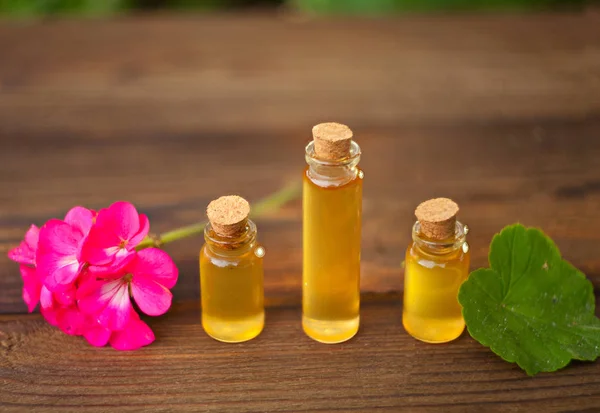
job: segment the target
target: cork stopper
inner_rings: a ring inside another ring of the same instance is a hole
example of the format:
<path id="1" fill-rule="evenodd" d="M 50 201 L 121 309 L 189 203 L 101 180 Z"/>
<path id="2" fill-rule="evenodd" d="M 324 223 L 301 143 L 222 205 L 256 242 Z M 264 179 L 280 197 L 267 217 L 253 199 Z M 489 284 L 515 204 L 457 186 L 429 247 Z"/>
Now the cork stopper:
<path id="1" fill-rule="evenodd" d="M 345 125 L 333 122 L 323 123 L 314 126 L 312 130 L 314 143 L 315 156 L 320 159 L 333 161 L 343 159 L 350 156 L 351 145 L 353 134 L 350 128 Z"/>
<path id="2" fill-rule="evenodd" d="M 447 198 L 435 198 L 422 203 L 415 209 L 415 214 L 420 224 L 421 232 L 428 238 L 435 240 L 445 240 L 453 237 L 455 233 L 456 218 L 459 208 L 455 202 Z"/>
<path id="3" fill-rule="evenodd" d="M 207 208 L 207 215 L 211 225 L 216 234 L 223 237 L 235 237 L 242 234 L 245 229 L 250 211 L 250 205 L 244 198 L 233 195 L 228 196 L 223 196 L 211 202 Z"/>

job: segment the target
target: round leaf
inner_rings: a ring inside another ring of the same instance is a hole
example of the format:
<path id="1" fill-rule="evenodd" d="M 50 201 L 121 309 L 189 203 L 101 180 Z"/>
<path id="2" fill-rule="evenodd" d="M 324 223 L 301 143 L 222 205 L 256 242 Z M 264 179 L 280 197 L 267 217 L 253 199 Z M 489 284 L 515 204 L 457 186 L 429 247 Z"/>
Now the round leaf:
<path id="1" fill-rule="evenodd" d="M 551 239 L 538 230 L 517 224 L 507 227 L 494 236 L 490 247 L 489 260 L 491 268 L 477 270 L 471 273 L 467 281 L 462 285 L 458 296 L 469 333 L 472 337 L 507 361 L 516 363 L 530 375 L 557 370 L 567 365 L 571 359 L 584 360 L 595 360 L 600 354 L 600 320 L 595 315 L 595 301 L 591 282 L 578 270 L 562 258 L 558 249 Z"/>

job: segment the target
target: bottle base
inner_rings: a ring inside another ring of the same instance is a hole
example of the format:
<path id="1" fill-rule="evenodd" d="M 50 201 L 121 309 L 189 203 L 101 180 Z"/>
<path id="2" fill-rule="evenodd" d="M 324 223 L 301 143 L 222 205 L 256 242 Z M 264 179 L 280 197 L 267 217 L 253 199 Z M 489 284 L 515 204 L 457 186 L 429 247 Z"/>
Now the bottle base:
<path id="1" fill-rule="evenodd" d="M 202 314 L 202 325 L 206 333 L 212 338 L 218 341 L 228 343 L 238 343 L 248 341 L 256 337 L 262 332 L 264 325 L 264 312 L 258 315 L 241 319 L 225 319 Z"/>
<path id="2" fill-rule="evenodd" d="M 330 344 L 334 344 L 344 342 L 350 339 L 356 335 L 358 331 L 360 318 L 358 317 L 348 320 L 317 320 L 303 316 L 302 322 L 304 333 L 312 339 L 321 343 Z"/>
<path id="3" fill-rule="evenodd" d="M 418 340 L 426 343 L 437 344 L 447 343 L 456 339 L 463 333 L 465 327 L 465 323 L 463 318 L 434 319 L 411 316 L 403 314 L 403 325 L 405 330 L 409 335 Z"/>

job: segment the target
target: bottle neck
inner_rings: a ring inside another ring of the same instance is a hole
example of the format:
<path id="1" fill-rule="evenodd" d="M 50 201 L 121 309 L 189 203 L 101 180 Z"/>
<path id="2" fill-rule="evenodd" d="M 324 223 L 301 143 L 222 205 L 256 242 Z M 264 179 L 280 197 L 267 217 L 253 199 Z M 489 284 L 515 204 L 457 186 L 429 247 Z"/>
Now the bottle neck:
<path id="1" fill-rule="evenodd" d="M 250 220 L 248 220 L 244 231 L 235 237 L 223 237 L 217 234 L 209 223 L 206 226 L 204 230 L 204 236 L 207 248 L 209 248 L 212 253 L 223 256 L 235 256 L 242 255 L 252 250 L 256 243 L 257 229 L 255 224 Z"/>
<path id="2" fill-rule="evenodd" d="M 412 230 L 412 236 L 414 245 L 426 254 L 439 256 L 451 254 L 462 248 L 466 241 L 466 236 L 469 230 L 467 226 L 456 220 L 455 232 L 453 236 L 444 240 L 436 240 L 428 238 L 421 232 L 421 225 L 419 221 L 416 221 Z"/>
<path id="3" fill-rule="evenodd" d="M 361 152 L 359 145 L 353 141 L 351 143 L 350 156 L 339 160 L 323 160 L 316 157 L 313 140 L 305 147 L 305 158 L 308 165 L 307 176 L 314 182 L 320 186 L 326 187 L 331 186 L 341 186 L 355 179 L 359 172 L 357 166 L 360 160 Z"/>

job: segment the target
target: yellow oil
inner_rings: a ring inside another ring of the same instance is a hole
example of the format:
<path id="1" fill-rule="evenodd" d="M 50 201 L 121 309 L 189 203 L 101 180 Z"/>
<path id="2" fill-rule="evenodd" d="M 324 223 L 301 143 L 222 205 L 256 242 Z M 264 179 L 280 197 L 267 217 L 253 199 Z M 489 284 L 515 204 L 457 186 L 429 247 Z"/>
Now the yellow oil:
<path id="1" fill-rule="evenodd" d="M 465 326 L 457 296 L 459 288 L 468 276 L 470 255 L 466 244 L 454 251 L 444 255 L 436 255 L 428 254 L 412 243 L 406 252 L 403 315 L 403 325 L 407 332 L 415 338 L 428 343 L 442 343 L 452 341 L 461 335 Z"/>
<path id="2" fill-rule="evenodd" d="M 354 179 L 340 186 L 323 187 L 310 180 L 307 167 L 303 180 L 303 329 L 307 335 L 317 341 L 325 343 L 338 343 L 348 340 L 357 333 L 359 326 L 360 287 L 360 252 L 362 201 L 362 174 L 359 170 Z"/>
<path id="3" fill-rule="evenodd" d="M 213 254 L 205 244 L 200 253 L 200 272 L 202 316 L 202 326 L 208 335 L 219 341 L 233 343 L 247 341 L 259 335 L 264 326 L 263 259 L 254 253 L 257 246 L 239 256 L 222 256 Z"/>

